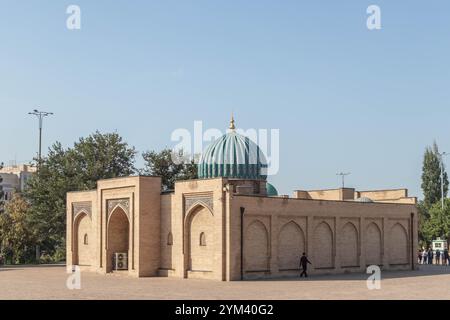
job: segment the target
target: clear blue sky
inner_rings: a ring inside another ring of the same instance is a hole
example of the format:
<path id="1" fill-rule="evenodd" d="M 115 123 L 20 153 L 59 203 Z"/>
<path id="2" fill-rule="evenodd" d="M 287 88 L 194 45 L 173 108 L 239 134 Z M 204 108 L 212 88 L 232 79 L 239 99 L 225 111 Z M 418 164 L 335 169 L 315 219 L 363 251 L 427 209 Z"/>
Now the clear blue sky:
<path id="1" fill-rule="evenodd" d="M 336 171 L 352 171 L 347 184 L 360 189 L 408 187 L 412 195 L 420 195 L 421 162 L 424 148 L 436 139 L 443 150 L 450 151 L 450 1 L 364 1 L 229 1 L 130 1 L 44 0 L 36 1 L 0 0 L 0 119 L 2 135 L 0 142 L 0 161 L 29 160 L 37 153 L 37 121 L 26 113 L 38 106 L 56 114 L 45 121 L 44 148 L 59 139 L 66 146 L 98 129 L 103 132 L 116 131 L 140 151 L 171 147 L 170 134 L 176 128 L 192 129 L 194 120 L 203 120 L 206 127 L 226 128 L 231 110 L 235 111 L 237 126 L 244 128 L 279 128 L 281 136 L 281 171 L 270 179 L 282 193 L 290 193 L 294 189 L 334 188 L 339 186 Z M 70 3 L 80 5 L 82 12 L 82 30 L 67 31 L 65 10 Z M 369 31 L 366 27 L 366 8 L 371 4 L 380 5 L 382 15 L 382 31 Z"/>

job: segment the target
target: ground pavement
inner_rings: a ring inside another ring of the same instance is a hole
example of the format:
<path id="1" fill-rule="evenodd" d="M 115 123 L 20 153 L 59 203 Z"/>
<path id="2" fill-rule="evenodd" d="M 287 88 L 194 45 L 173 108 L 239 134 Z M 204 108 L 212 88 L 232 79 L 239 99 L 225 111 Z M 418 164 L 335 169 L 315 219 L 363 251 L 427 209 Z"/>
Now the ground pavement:
<path id="1" fill-rule="evenodd" d="M 420 271 L 382 272 L 381 290 L 368 290 L 366 283 L 368 275 L 362 274 L 347 274 L 335 276 L 318 276 L 312 277 L 307 280 L 293 279 L 254 281 L 232 282 L 231 283 L 205 280 L 188 280 L 165 278 L 150 278 L 138 279 L 120 275 L 112 275 L 104 276 L 96 273 L 82 272 L 81 277 L 81 290 L 69 290 L 66 286 L 67 276 L 65 266 L 19 266 L 15 267 L 0 267 L 0 299 L 57 299 L 98 299 L 102 300 L 117 299 L 167 299 L 248 300 L 271 300 L 275 299 L 312 300 L 322 299 L 329 300 L 356 299 L 360 300 L 375 299 L 450 299 L 450 267 L 436 266 L 420 266 Z"/>

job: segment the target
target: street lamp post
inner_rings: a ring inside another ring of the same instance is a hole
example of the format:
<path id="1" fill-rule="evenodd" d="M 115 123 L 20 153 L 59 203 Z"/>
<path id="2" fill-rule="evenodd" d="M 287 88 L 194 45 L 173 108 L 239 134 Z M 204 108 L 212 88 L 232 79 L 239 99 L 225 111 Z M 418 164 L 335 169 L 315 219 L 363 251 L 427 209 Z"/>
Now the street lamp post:
<path id="1" fill-rule="evenodd" d="M 36 115 L 39 121 L 39 141 L 38 160 L 37 169 L 39 170 L 41 162 L 42 156 L 42 136 L 43 118 L 54 114 L 51 112 L 39 111 L 36 109 L 32 111 L 34 112 L 29 112 L 30 115 Z M 40 246 L 36 244 L 35 251 L 36 256 L 36 260 L 39 264 L 40 256 Z"/>
<path id="2" fill-rule="evenodd" d="M 43 122 L 43 118 L 54 114 L 51 112 L 38 111 L 36 108 L 33 112 L 29 112 L 28 114 L 37 116 L 37 117 L 39 121 L 39 141 L 38 160 L 38 170 L 40 165 L 42 156 L 42 132 Z"/>
<path id="3" fill-rule="evenodd" d="M 440 160 L 441 178 L 441 206 L 443 211 L 444 209 L 444 204 L 445 206 L 444 197 L 444 170 L 443 157 L 448 155 L 448 153 L 444 152 L 440 153 L 438 153 Z"/>

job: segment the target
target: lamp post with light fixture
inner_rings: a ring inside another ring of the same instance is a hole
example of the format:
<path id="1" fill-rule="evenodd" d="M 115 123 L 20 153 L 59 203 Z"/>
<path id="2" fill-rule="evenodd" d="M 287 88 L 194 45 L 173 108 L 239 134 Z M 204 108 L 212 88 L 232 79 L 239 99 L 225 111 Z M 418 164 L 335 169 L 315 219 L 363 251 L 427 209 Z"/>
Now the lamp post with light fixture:
<path id="1" fill-rule="evenodd" d="M 39 142 L 38 159 L 38 163 L 37 168 L 39 169 L 42 157 L 42 132 L 43 122 L 43 118 L 54 114 L 51 112 L 39 111 L 36 109 L 32 111 L 34 112 L 29 112 L 28 114 L 37 116 L 37 117 L 39 121 Z"/>
<path id="2" fill-rule="evenodd" d="M 39 144 L 38 157 L 37 170 L 39 171 L 40 166 L 42 158 L 42 133 L 43 121 L 44 117 L 46 117 L 54 114 L 51 112 L 40 111 L 34 108 L 33 112 L 29 112 L 28 114 L 37 116 L 37 117 L 39 121 Z M 39 264 L 40 256 L 40 246 L 36 244 L 35 250 L 36 256 L 36 260 Z"/>

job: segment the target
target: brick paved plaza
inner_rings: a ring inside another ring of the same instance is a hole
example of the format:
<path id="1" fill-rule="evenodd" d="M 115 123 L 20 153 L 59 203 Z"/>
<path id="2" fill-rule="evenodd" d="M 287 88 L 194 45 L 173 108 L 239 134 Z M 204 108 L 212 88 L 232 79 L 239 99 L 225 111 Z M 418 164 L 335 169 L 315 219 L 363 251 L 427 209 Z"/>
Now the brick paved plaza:
<path id="1" fill-rule="evenodd" d="M 82 290 L 71 291 L 67 289 L 65 267 L 59 266 L 53 266 L 27 267 L 0 267 L 0 299 L 99 299 L 103 300 L 114 299 L 216 299 L 220 300 L 247 299 L 260 299 L 264 300 L 279 299 L 429 299 L 450 299 L 450 267 L 421 266 L 421 270 L 410 272 L 389 272 L 383 273 L 382 289 L 378 291 L 369 291 L 366 286 L 366 276 L 361 274 L 313 277 L 308 280 L 291 279 L 287 280 L 233 282 L 229 283 L 204 280 L 185 280 L 162 278 L 148 278 L 138 279 L 115 275 L 104 276 L 92 273 L 82 273 Z"/>

